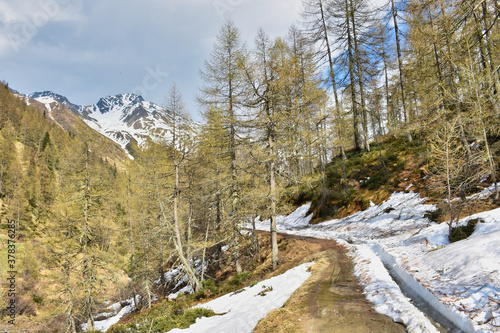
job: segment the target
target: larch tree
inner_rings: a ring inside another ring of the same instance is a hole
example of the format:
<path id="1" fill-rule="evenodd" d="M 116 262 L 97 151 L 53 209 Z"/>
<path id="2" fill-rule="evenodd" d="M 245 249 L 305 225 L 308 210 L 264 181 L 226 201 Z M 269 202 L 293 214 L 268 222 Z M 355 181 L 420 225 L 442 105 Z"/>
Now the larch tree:
<path id="1" fill-rule="evenodd" d="M 216 106 L 209 106 L 203 113 L 206 122 L 202 127 L 198 139 L 197 157 L 206 175 L 201 182 L 203 207 L 208 208 L 209 221 L 212 225 L 214 237 L 217 244 L 217 253 L 220 258 L 223 242 L 228 241 L 233 233 L 228 233 L 229 228 L 227 216 L 229 195 L 228 186 L 230 186 L 231 172 L 230 133 L 229 129 L 224 125 L 224 118 L 222 110 Z"/>
<path id="2" fill-rule="evenodd" d="M 291 33 L 290 43 L 280 37 L 272 41 L 261 29 L 256 38 L 256 45 L 250 61 L 244 66 L 247 79 L 247 87 L 249 94 L 248 105 L 253 111 L 252 125 L 256 136 L 255 143 L 267 153 L 262 163 L 268 167 L 269 200 L 271 223 L 270 229 L 271 239 L 272 265 L 275 270 L 279 264 L 278 255 L 276 221 L 280 181 L 287 173 L 288 166 L 294 154 L 296 135 L 303 141 L 315 141 L 307 138 L 316 126 L 310 123 L 320 111 L 322 96 L 320 91 L 314 65 L 311 57 L 299 50 L 298 35 Z M 309 146 L 304 150 L 297 150 L 307 158 Z M 303 118 L 310 118 L 307 122 Z"/>
<path id="3" fill-rule="evenodd" d="M 149 308 L 152 304 L 154 288 L 154 281 L 158 279 L 158 274 L 162 282 L 162 270 L 173 247 L 173 215 L 170 214 L 172 205 L 172 183 L 173 175 L 171 158 L 170 141 L 167 146 L 161 143 L 148 139 L 143 145 L 140 153 L 137 157 L 137 162 L 131 173 L 131 182 L 134 198 L 130 212 L 133 220 L 132 227 L 142 232 L 136 234 L 134 247 L 135 251 L 132 255 L 128 274 L 132 279 L 132 289 L 140 291 L 141 299 Z"/>
<path id="4" fill-rule="evenodd" d="M 407 127 L 406 132 L 407 139 L 410 143 L 412 140 L 411 133 L 409 129 L 410 119 L 407 106 L 405 86 L 405 78 L 403 64 L 403 57 L 401 47 L 401 43 L 400 32 L 398 22 L 398 14 L 396 6 L 394 0 L 390 0 L 391 2 L 391 7 L 392 15 L 394 26 L 394 31 L 396 43 L 397 57 L 398 61 L 399 79 L 400 88 L 401 96 L 401 100 L 403 111 L 405 126 Z"/>
<path id="5" fill-rule="evenodd" d="M 313 47 L 319 43 L 319 52 L 318 61 L 321 65 L 326 60 L 328 69 L 328 81 L 332 88 L 334 99 L 334 107 L 335 133 L 337 137 L 337 145 L 339 148 L 342 159 L 342 172 L 346 191 L 348 186 L 345 166 L 346 160 L 343 132 L 341 129 L 343 120 L 343 112 L 339 98 L 337 78 L 334 61 L 335 57 L 333 50 L 333 38 L 331 32 L 331 10 L 328 9 L 331 5 L 331 1 L 319 0 L 303 0 L 303 10 L 302 15 L 306 24 L 306 31 L 310 38 L 311 43 Z"/>
<path id="6" fill-rule="evenodd" d="M 232 21 L 227 21 L 220 30 L 215 43 L 209 60 L 205 62 L 204 68 L 200 71 L 203 84 L 198 100 L 204 107 L 215 106 L 222 111 L 224 125 L 229 129 L 229 150 L 231 162 L 230 199 L 231 203 L 231 210 L 230 215 L 233 232 L 232 248 L 234 253 L 235 266 L 238 273 L 242 272 L 239 256 L 239 238 L 240 234 L 239 225 L 241 218 L 239 211 L 240 191 L 238 185 L 238 166 L 237 155 L 239 122 L 238 117 L 243 101 L 244 94 L 243 83 L 243 74 L 240 69 L 240 63 L 246 52 L 238 30 Z"/>
<path id="7" fill-rule="evenodd" d="M 272 44 L 268 36 L 261 29 L 256 38 L 256 46 L 254 58 L 252 64 L 248 63 L 245 69 L 248 85 L 253 97 L 253 105 L 257 111 L 255 127 L 261 130 L 261 136 L 259 142 L 267 142 L 267 161 L 269 173 L 269 193 L 271 222 L 270 227 L 271 242 L 272 264 L 273 271 L 278 267 L 278 251 L 277 240 L 276 211 L 277 198 L 276 187 L 277 162 L 276 151 L 278 114 L 282 111 L 278 91 L 279 87 L 277 82 L 278 78 L 279 58 L 282 51 L 285 46 L 281 39 Z"/>
<path id="8" fill-rule="evenodd" d="M 93 329 L 94 325 L 93 317 L 96 313 L 96 305 L 98 298 L 98 285 L 103 276 L 99 273 L 105 260 L 103 252 L 108 250 L 106 242 L 100 233 L 106 218 L 104 210 L 104 203 L 108 194 L 110 177 L 109 172 L 104 162 L 94 153 L 90 150 L 86 142 L 81 142 L 74 148 L 69 148 L 66 152 L 64 161 L 62 165 L 62 191 L 59 199 L 65 202 L 67 218 L 73 222 L 71 227 L 73 231 L 71 234 L 77 245 L 76 251 L 73 255 L 76 261 L 70 265 L 67 256 L 63 259 L 62 266 L 64 271 L 69 270 L 72 265 L 78 273 L 78 281 L 76 288 L 81 296 L 80 305 L 80 311 L 89 329 Z"/>
<path id="9" fill-rule="evenodd" d="M 430 152 L 435 162 L 432 172 L 435 184 L 435 189 L 444 194 L 443 205 L 448 208 L 450 216 L 448 223 L 449 233 L 450 239 L 452 234 L 453 223 L 459 220 L 460 209 L 464 198 L 465 189 L 470 179 L 467 170 L 468 166 L 465 159 L 466 157 L 459 140 L 457 118 L 444 122 L 433 135 L 429 145 Z M 463 199 L 454 200 L 459 196 Z"/>
<path id="10" fill-rule="evenodd" d="M 352 123 L 353 142 L 355 150 L 369 149 L 368 115 L 368 111 L 366 107 L 366 87 L 368 68 L 374 64 L 370 63 L 371 58 L 368 53 L 367 44 L 367 33 L 370 20 L 367 2 L 363 0 L 334 0 L 329 7 L 329 11 L 332 18 L 331 22 L 330 31 L 335 34 L 335 45 L 338 52 L 336 58 L 338 65 L 342 84 L 349 93 L 351 119 Z"/>

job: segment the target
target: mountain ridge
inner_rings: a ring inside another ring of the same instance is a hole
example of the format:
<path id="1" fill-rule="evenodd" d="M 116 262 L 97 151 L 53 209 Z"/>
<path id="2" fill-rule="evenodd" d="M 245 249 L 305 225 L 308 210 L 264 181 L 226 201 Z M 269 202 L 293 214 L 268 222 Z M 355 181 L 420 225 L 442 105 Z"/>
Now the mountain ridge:
<path id="1" fill-rule="evenodd" d="M 52 103 L 56 102 L 63 105 L 79 117 L 90 127 L 120 145 L 127 153 L 131 154 L 130 144 L 140 146 L 149 138 L 171 140 L 173 128 L 173 119 L 170 111 L 163 107 L 145 100 L 142 96 L 130 93 L 124 93 L 100 98 L 96 104 L 83 106 L 74 104 L 66 97 L 51 91 L 34 92 L 25 96 L 45 105 L 50 117 L 52 117 Z M 181 126 L 193 134 L 199 125 L 190 119 L 182 117 Z"/>

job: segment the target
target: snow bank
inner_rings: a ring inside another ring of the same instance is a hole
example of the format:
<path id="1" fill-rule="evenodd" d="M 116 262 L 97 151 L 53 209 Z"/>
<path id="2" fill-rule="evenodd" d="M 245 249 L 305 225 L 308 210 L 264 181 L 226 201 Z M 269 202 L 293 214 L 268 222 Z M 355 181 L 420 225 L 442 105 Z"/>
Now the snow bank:
<path id="1" fill-rule="evenodd" d="M 477 332 L 468 318 L 463 314 L 456 311 L 442 303 L 414 278 L 397 263 L 396 259 L 384 250 L 380 244 L 374 243 L 371 247 L 377 255 L 387 267 L 391 270 L 393 274 L 397 276 L 397 280 L 404 284 L 415 293 L 421 297 L 441 316 L 449 320 L 456 326 L 466 333 Z M 425 329 L 421 332 L 427 332 Z M 409 329 L 411 326 L 407 325 Z"/>
<path id="2" fill-rule="evenodd" d="M 493 194 L 495 193 L 495 184 L 493 183 L 492 185 L 480 192 L 473 195 L 467 197 L 467 199 L 471 200 L 472 199 L 485 199 L 489 197 Z M 500 186 L 500 184 L 497 183 L 497 186 Z"/>
<path id="3" fill-rule="evenodd" d="M 395 322 L 399 322 L 405 325 L 408 332 L 419 333 L 438 333 L 438 331 L 432 324 L 415 306 L 411 304 L 410 300 L 404 296 L 399 287 L 389 274 L 383 263 L 370 246 L 364 245 L 357 247 L 356 258 L 355 274 L 365 286 L 364 290 L 368 300 L 374 303 L 376 311 L 387 315 L 392 318 Z"/>
<path id="4" fill-rule="evenodd" d="M 263 318 L 272 310 L 281 307 L 296 289 L 300 287 L 304 281 L 309 278 L 311 274 L 308 269 L 313 263 L 307 263 L 296 267 L 278 276 L 260 282 L 254 286 L 245 288 L 241 291 L 225 295 L 209 302 L 197 306 L 203 308 L 212 309 L 215 313 L 222 314 L 211 317 L 204 317 L 197 320 L 195 324 L 186 329 L 174 329 L 169 332 L 193 332 L 200 333 L 207 332 L 230 333 L 237 332 L 239 333 L 252 332 L 259 320 Z"/>
<path id="5" fill-rule="evenodd" d="M 301 206 L 289 215 L 287 216 L 278 215 L 276 219 L 276 223 L 279 230 L 289 230 L 291 229 L 305 227 L 309 225 L 309 223 L 313 216 L 313 214 L 307 215 L 307 213 L 310 209 L 312 203 L 308 203 Z M 269 230 L 270 226 L 270 219 L 261 222 L 258 217 L 256 220 L 256 228 L 260 230 Z M 247 228 L 252 228 L 251 223 L 244 226 Z"/>

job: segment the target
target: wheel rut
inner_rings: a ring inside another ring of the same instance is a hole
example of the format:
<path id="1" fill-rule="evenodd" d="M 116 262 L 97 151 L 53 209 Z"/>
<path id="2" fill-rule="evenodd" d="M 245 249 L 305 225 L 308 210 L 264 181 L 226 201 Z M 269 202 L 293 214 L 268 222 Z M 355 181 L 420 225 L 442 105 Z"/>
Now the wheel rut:
<path id="1" fill-rule="evenodd" d="M 405 332 L 404 326 L 393 322 L 389 317 L 380 314 L 374 311 L 371 304 L 365 297 L 362 292 L 363 290 L 352 273 L 353 264 L 344 251 L 335 251 L 329 250 L 324 255 L 327 262 L 327 267 L 321 272 L 318 281 L 319 286 L 316 293 L 313 293 L 313 299 L 316 303 L 316 307 L 313 311 L 313 318 L 310 331 L 315 333 L 326 332 L 338 333 L 345 332 Z"/>
<path id="2" fill-rule="evenodd" d="M 405 332 L 405 327 L 387 316 L 378 313 L 372 308 L 373 304 L 365 298 L 362 287 L 353 273 L 353 263 L 347 254 L 347 249 L 332 240 L 319 239 L 289 235 L 280 235 L 280 237 L 286 238 L 292 242 L 297 242 L 303 246 L 310 249 L 309 255 L 304 257 L 303 261 L 316 261 L 311 268 L 312 275 L 290 298 L 282 308 L 273 311 L 255 327 L 254 332 L 266 332 L 349 333 L 401 333 Z"/>

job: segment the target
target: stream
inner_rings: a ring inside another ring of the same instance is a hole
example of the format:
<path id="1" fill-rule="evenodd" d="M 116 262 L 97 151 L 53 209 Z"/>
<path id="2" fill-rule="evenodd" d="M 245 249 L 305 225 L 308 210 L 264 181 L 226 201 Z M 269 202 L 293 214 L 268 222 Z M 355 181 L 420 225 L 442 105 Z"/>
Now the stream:
<path id="1" fill-rule="evenodd" d="M 457 333 L 462 332 L 469 333 L 473 333 L 477 332 L 468 318 L 442 303 L 427 289 L 416 280 L 398 264 L 393 256 L 384 250 L 380 244 L 373 244 L 372 247 L 373 250 L 381 260 L 391 277 L 397 284 L 404 295 L 410 300 L 412 304 L 422 312 L 436 328 L 439 332 L 448 333 Z"/>
<path id="2" fill-rule="evenodd" d="M 463 331 L 458 328 L 455 324 L 444 316 L 430 304 L 417 292 L 413 288 L 403 281 L 399 279 L 397 274 L 390 267 L 384 263 L 384 266 L 388 269 L 389 274 L 398 285 L 405 296 L 409 299 L 411 303 L 423 313 L 436 328 L 439 332 L 444 333 L 459 333 Z"/>

